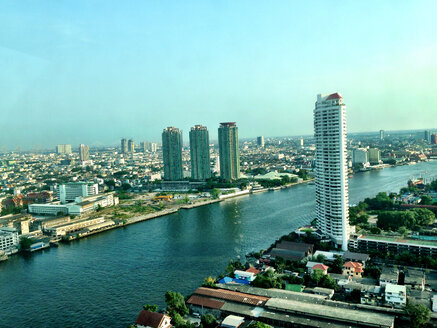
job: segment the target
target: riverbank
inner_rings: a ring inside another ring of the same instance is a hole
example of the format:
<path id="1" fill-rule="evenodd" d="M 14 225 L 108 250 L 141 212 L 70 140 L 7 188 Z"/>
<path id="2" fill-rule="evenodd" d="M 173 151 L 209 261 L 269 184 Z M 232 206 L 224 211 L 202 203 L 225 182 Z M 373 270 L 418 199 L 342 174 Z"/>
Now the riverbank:
<path id="1" fill-rule="evenodd" d="M 0 298 L 5 301 L 0 303 L 0 327 L 28 327 L 67 326 L 75 327 L 86 326 L 127 327 L 137 315 L 142 305 L 146 303 L 165 306 L 163 295 L 169 289 L 178 291 L 185 295 L 191 294 L 208 275 L 218 275 L 229 262 L 229 258 L 244 258 L 245 254 L 267 248 L 287 231 L 292 231 L 311 222 L 315 211 L 314 186 L 308 183 L 276 192 L 266 192 L 249 197 L 241 197 L 177 212 L 167 219 L 149 220 L 143 224 L 133 224 L 125 229 L 115 229 L 70 243 L 62 243 L 56 248 L 49 249 L 42 254 L 30 254 L 26 256 L 11 256 L 7 262 L 0 263 Z M 349 196 L 351 204 L 356 204 L 368 197 L 373 197 L 380 191 L 397 192 L 411 176 L 419 176 L 427 171 L 429 179 L 437 177 L 437 161 L 415 164 L 358 174 L 349 181 Z M 40 291 L 45 291 L 43 300 Z"/>

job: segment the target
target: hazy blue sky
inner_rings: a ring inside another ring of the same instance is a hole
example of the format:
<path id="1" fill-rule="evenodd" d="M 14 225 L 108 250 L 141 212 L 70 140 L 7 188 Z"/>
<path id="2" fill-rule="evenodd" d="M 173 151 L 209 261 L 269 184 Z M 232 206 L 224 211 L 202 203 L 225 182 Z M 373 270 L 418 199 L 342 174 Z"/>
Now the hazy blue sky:
<path id="1" fill-rule="evenodd" d="M 52 146 L 56 143 L 118 144 L 120 137 L 160 141 L 162 129 L 170 124 L 183 129 L 186 142 L 190 126 L 201 123 L 209 127 L 211 138 L 216 138 L 218 124 L 222 121 L 237 121 L 241 137 L 298 135 L 314 133 L 312 112 L 317 93 L 341 92 L 347 105 L 349 132 L 385 129 L 414 129 L 437 127 L 437 4 L 436 0 L 424 1 L 254 1 L 107 1 L 72 1 L 1 0 L 0 8 L 0 146 L 30 148 L 36 145 Z"/>

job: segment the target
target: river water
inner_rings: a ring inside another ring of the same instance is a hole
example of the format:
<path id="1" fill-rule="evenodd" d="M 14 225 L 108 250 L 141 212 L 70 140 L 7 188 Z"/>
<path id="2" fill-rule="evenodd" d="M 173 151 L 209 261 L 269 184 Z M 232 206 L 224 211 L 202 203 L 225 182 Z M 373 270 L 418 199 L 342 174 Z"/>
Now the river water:
<path id="1" fill-rule="evenodd" d="M 175 214 L 109 231 L 27 256 L 14 256 L 0 265 L 0 327 L 125 327 L 135 319 L 143 304 L 150 303 L 164 305 L 164 293 L 169 289 L 179 291 L 185 295 L 189 294 L 209 275 L 217 275 L 223 270 L 230 258 L 244 257 L 246 253 L 268 247 L 275 239 L 311 221 L 314 215 L 314 185 L 300 185 L 288 189 L 246 196 L 189 210 L 182 210 Z M 437 175 L 437 161 L 356 174 L 349 182 L 350 204 L 355 203 L 380 191 L 397 191 L 406 184 L 408 179 L 422 175 L 431 178 Z"/>

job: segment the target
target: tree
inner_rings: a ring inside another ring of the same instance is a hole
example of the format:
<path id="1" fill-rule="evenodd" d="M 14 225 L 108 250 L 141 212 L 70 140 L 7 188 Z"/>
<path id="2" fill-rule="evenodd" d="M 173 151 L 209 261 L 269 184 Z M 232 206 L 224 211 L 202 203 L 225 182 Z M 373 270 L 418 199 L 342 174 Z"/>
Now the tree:
<path id="1" fill-rule="evenodd" d="M 20 238 L 20 246 L 21 250 L 29 250 L 31 245 L 35 242 L 33 239 L 23 236 L 21 237 Z"/>
<path id="2" fill-rule="evenodd" d="M 253 321 L 246 327 L 249 328 L 269 328 L 272 327 L 264 323 L 257 321 Z"/>
<path id="3" fill-rule="evenodd" d="M 203 283 L 202 284 L 203 287 L 209 287 L 214 288 L 216 287 L 215 283 L 216 279 L 210 276 L 206 278 L 205 278 Z"/>
<path id="4" fill-rule="evenodd" d="M 143 305 L 144 310 L 151 312 L 157 312 L 159 308 L 158 305 L 150 304 L 147 304 Z"/>
<path id="5" fill-rule="evenodd" d="M 417 304 L 409 303 L 405 306 L 404 311 L 404 313 L 408 316 L 410 317 L 410 322 L 411 320 L 412 327 L 417 328 L 426 327 L 427 324 L 430 320 L 430 311 L 426 306 L 422 304 Z"/>
<path id="6" fill-rule="evenodd" d="M 189 311 L 185 303 L 184 297 L 178 292 L 171 291 L 167 291 L 165 295 L 165 299 L 167 306 L 167 311 L 173 318 L 174 314 L 178 314 L 181 316 L 183 316 L 189 313 Z"/>
<path id="7" fill-rule="evenodd" d="M 425 205 L 432 205 L 433 201 L 433 198 L 431 196 L 427 195 L 422 195 L 421 198 L 420 204 Z"/>
<path id="8" fill-rule="evenodd" d="M 213 328 L 217 326 L 217 320 L 214 315 L 207 313 L 209 314 L 202 315 L 201 318 L 201 323 L 203 327 L 204 328 Z"/>

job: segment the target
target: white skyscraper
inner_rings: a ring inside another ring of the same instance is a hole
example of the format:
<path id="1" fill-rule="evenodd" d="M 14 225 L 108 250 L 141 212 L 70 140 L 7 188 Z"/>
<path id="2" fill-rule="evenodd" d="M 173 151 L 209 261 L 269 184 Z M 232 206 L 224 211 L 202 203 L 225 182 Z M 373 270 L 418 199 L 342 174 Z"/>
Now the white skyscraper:
<path id="1" fill-rule="evenodd" d="M 347 243 L 350 231 L 349 224 L 347 165 L 346 108 L 343 102 L 341 95 L 337 93 L 329 95 L 318 95 L 314 111 L 314 123 L 316 147 L 316 204 L 317 226 L 323 233 L 331 237 L 336 244 L 341 246 L 343 250 L 347 250 Z"/>

